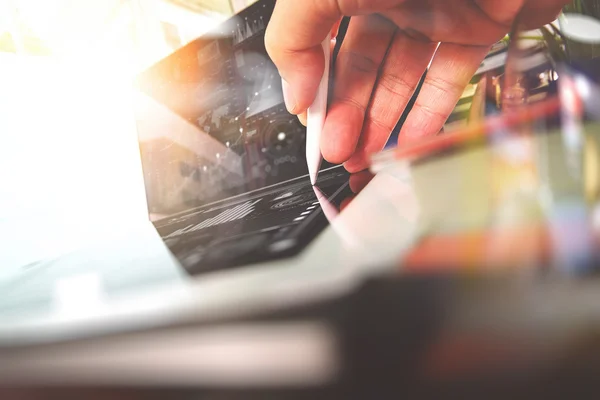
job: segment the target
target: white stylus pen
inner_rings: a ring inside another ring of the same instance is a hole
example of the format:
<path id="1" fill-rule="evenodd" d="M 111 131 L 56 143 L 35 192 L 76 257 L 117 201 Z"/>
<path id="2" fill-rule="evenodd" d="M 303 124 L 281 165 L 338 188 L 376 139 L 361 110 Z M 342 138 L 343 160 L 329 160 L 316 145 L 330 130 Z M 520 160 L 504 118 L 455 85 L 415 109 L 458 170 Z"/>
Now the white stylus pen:
<path id="1" fill-rule="evenodd" d="M 322 159 L 320 145 L 321 133 L 324 126 L 327 109 L 328 92 L 331 57 L 331 33 L 322 43 L 325 59 L 325 67 L 323 76 L 320 83 L 316 97 L 312 105 L 308 108 L 307 115 L 306 157 L 311 184 L 315 186 Z"/>

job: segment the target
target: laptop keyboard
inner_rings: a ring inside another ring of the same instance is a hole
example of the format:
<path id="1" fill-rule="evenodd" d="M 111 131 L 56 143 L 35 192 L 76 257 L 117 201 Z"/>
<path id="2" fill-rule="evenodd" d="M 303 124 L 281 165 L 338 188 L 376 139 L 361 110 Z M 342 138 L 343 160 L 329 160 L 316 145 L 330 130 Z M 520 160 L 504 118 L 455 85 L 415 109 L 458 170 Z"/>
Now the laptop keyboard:
<path id="1" fill-rule="evenodd" d="M 223 207 L 219 205 L 206 206 L 206 210 L 195 210 L 189 217 L 181 216 L 174 219 L 175 223 L 158 228 L 166 244 L 185 269 L 192 275 L 295 255 L 310 242 L 328 223 L 308 179 L 304 179 L 255 193 L 250 197 L 240 197 L 235 203 L 229 202 Z M 331 200 L 337 207 L 349 192 L 347 173 L 338 168 L 325 174 L 319 179 L 318 186 Z"/>

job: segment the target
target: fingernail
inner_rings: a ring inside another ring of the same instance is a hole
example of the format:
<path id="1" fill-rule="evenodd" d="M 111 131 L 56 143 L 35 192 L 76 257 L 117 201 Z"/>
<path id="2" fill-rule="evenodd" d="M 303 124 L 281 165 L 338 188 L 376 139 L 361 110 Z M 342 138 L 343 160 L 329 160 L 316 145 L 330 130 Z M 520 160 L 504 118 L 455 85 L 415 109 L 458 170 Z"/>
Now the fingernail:
<path id="1" fill-rule="evenodd" d="M 295 112 L 297 105 L 297 103 L 290 86 L 286 81 L 282 79 L 282 85 L 284 100 L 287 110 L 292 114 L 296 114 Z"/>
<path id="2" fill-rule="evenodd" d="M 303 113 L 298 115 L 298 118 L 301 124 L 306 127 L 307 125 L 307 117 L 306 113 Z"/>

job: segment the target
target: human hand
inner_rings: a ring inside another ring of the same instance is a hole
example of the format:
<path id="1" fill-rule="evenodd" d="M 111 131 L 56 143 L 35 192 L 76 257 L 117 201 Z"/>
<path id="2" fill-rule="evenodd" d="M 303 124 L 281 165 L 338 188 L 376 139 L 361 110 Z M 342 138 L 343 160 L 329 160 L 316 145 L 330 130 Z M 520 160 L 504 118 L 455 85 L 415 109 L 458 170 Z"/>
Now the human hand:
<path id="1" fill-rule="evenodd" d="M 416 139 L 437 134 L 441 129 L 492 45 L 506 35 L 518 14 L 525 29 L 537 28 L 554 20 L 567 0 L 397 0 L 278 0 L 266 34 L 266 48 L 284 80 L 284 93 L 288 110 L 304 119 L 307 108 L 312 104 L 324 69 L 324 57 L 321 44 L 331 30 L 335 32 L 342 16 L 353 16 L 337 59 L 334 91 L 321 139 L 321 150 L 324 158 L 333 163 L 343 163 L 350 172 L 356 172 L 368 167 L 368 157 L 382 149 L 406 107 L 426 69 L 430 68 L 414 107 L 402 128 L 399 138 L 400 145 Z"/>

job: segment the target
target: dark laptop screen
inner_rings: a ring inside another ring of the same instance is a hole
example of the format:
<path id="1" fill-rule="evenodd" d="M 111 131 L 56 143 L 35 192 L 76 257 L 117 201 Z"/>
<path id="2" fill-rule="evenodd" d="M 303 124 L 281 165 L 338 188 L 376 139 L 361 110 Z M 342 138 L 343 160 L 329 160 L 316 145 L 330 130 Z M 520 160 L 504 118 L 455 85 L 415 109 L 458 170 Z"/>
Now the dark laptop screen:
<path id="1" fill-rule="evenodd" d="M 264 42 L 264 32 L 275 4 L 275 0 L 264 0 L 255 4 L 202 37 L 187 45 L 140 75 L 137 81 L 139 92 L 136 101 L 136 110 L 140 145 L 150 217 L 155 221 L 213 202 L 285 181 L 307 173 L 305 154 L 305 128 L 284 108 L 280 76 L 266 53 Z"/>

